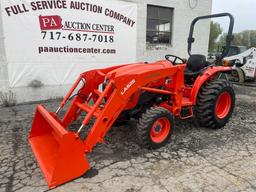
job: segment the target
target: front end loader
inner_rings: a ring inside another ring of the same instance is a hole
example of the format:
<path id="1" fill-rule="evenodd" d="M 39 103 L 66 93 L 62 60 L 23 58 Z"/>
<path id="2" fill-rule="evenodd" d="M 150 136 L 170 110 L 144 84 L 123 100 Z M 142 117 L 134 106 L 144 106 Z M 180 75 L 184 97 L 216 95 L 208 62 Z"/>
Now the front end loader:
<path id="1" fill-rule="evenodd" d="M 137 130 L 138 139 L 142 146 L 151 149 L 156 149 L 166 144 L 169 140 L 173 132 L 174 126 L 174 118 L 186 119 L 195 116 L 202 126 L 209 127 L 214 129 L 223 127 L 229 120 L 232 114 L 235 103 L 235 94 L 232 86 L 229 82 L 218 79 L 220 73 L 226 73 L 231 71 L 231 67 L 217 66 L 212 66 L 207 63 L 205 56 L 191 54 L 191 45 L 194 41 L 193 34 L 194 25 L 200 19 L 208 19 L 214 17 L 228 16 L 231 22 L 230 29 L 230 33 L 227 40 L 228 45 L 232 35 L 233 23 L 233 17 L 229 14 L 219 14 L 196 18 L 191 25 L 190 35 L 188 41 L 189 44 L 188 49 L 190 57 L 187 62 L 176 56 L 172 55 L 167 55 L 165 60 L 159 61 L 152 63 L 144 63 L 128 64 L 102 69 L 92 70 L 81 74 L 61 103 L 56 112 L 48 112 L 43 105 L 38 105 L 29 138 L 30 143 L 35 156 L 50 188 L 57 186 L 81 176 L 90 168 L 89 162 L 87 161 L 86 154 L 91 152 L 97 143 L 103 143 L 105 136 L 115 122 L 121 121 L 124 116 L 126 119 L 133 118 L 137 119 Z M 75 129 L 70 128 L 71 123 L 78 120 L 82 116 L 83 120 L 80 126 Z M 60 117 L 59 112 L 64 109 L 64 106 L 68 106 L 63 117 Z"/>

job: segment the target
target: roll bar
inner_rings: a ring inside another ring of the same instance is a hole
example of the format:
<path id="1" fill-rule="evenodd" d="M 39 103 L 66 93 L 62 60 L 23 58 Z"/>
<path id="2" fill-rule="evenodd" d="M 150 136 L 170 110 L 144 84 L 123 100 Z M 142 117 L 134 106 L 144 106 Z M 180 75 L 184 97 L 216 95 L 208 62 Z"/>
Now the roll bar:
<path id="1" fill-rule="evenodd" d="M 219 59 L 221 59 L 225 57 L 228 53 L 233 39 L 233 35 L 234 21 L 234 17 L 229 13 L 219 13 L 221 14 L 217 14 L 202 16 L 198 17 L 193 20 L 191 24 L 190 29 L 188 40 L 188 53 L 191 57 L 191 53 L 192 43 L 194 43 L 195 39 L 193 36 L 195 24 L 200 20 L 215 18 L 224 17 L 229 17 L 230 21 L 229 27 L 228 34 L 226 38 L 226 47 Z"/>

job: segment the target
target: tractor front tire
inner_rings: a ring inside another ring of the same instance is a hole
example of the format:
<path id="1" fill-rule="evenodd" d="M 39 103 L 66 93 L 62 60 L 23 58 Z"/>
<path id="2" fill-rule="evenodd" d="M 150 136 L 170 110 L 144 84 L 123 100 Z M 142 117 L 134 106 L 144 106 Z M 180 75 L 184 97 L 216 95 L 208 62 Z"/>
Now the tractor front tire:
<path id="1" fill-rule="evenodd" d="M 149 109 L 145 111 L 139 119 L 137 126 L 137 133 L 138 139 L 139 139 L 142 146 L 148 149 L 156 149 L 161 147 L 165 145 L 169 140 L 173 132 L 174 124 L 174 118 L 172 114 L 166 109 L 161 107 L 152 107 Z"/>
<path id="2" fill-rule="evenodd" d="M 231 78 L 233 80 L 234 78 L 234 81 L 240 83 L 244 83 L 245 81 L 245 75 L 242 69 L 238 67 L 236 67 L 236 68 L 232 70 L 231 74 Z"/>
<path id="3" fill-rule="evenodd" d="M 212 80 L 201 88 L 197 98 L 197 102 L 195 110 L 195 114 L 197 119 L 202 127 L 204 127 L 216 129 L 224 127 L 228 122 L 231 117 L 234 110 L 235 104 L 235 94 L 232 83 L 228 81 L 224 80 Z"/>

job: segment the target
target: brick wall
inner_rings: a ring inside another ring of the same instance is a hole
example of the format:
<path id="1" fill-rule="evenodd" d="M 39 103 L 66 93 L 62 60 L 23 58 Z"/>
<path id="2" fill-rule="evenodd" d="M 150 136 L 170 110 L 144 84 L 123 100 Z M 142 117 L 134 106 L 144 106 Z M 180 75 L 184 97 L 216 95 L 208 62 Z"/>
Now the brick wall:
<path id="1" fill-rule="evenodd" d="M 193 19 L 198 16 L 206 15 L 211 14 L 212 0 L 198 0 L 198 5 L 193 10 L 189 6 L 189 0 L 134 0 L 128 2 L 136 2 L 138 5 L 138 30 L 137 59 L 145 61 L 152 61 L 164 58 L 164 55 L 168 54 L 172 54 L 177 55 L 183 57 L 187 57 L 187 36 L 188 38 L 190 24 Z M 154 5 L 170 7 L 174 8 L 173 29 L 172 41 L 172 45 L 168 47 L 164 46 L 163 48 L 161 45 L 160 49 L 156 50 L 158 46 L 155 48 L 147 49 L 146 44 L 146 26 L 147 8 L 147 4 Z M 195 35 L 196 41 L 193 47 L 194 53 L 207 54 L 208 47 L 209 33 L 209 21 L 204 22 L 199 22 L 195 30 Z M 192 5 L 196 1 L 191 0 Z"/>

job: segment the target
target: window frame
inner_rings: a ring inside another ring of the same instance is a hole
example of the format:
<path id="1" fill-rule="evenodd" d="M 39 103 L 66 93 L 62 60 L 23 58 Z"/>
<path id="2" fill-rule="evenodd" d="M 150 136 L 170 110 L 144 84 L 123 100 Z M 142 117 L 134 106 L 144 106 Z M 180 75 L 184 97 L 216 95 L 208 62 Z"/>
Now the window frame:
<path id="1" fill-rule="evenodd" d="M 150 44 L 151 45 L 168 45 L 172 46 L 173 41 L 172 36 L 173 38 L 173 24 L 174 12 L 174 8 L 172 7 L 161 6 L 157 5 L 147 4 L 147 10 L 146 27 L 146 43 Z M 149 30 L 148 24 L 150 20 L 157 20 L 160 26 L 160 23 L 170 23 L 169 30 L 170 31 L 161 31 L 159 28 L 154 30 L 150 29 Z M 167 43 L 159 42 L 159 40 L 156 42 L 148 41 L 147 37 L 148 35 L 148 33 L 153 33 L 157 34 L 158 40 L 159 38 L 159 34 L 169 34 L 168 37 L 169 43 Z M 162 18 L 159 13 L 160 13 L 161 8 L 164 9 L 168 9 L 170 12 L 170 17 L 171 17 L 168 21 L 166 18 Z M 156 12 L 157 17 L 152 17 L 149 12 L 149 8 L 151 7 L 152 8 L 157 8 L 157 14 Z"/>

